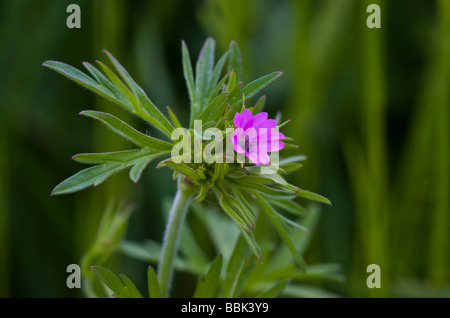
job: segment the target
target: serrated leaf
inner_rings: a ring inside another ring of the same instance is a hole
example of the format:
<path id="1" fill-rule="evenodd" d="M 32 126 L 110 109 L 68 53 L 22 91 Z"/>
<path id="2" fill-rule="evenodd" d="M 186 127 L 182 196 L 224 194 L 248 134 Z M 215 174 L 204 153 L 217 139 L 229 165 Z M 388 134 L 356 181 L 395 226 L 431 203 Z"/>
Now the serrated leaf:
<path id="1" fill-rule="evenodd" d="M 138 131 L 123 121 L 110 114 L 97 111 L 82 111 L 80 114 L 100 121 L 116 133 L 140 147 L 149 147 L 153 149 L 157 149 L 163 151 L 171 151 L 173 146 L 171 143 L 146 135 Z"/>
<path id="2" fill-rule="evenodd" d="M 222 267 L 223 259 L 222 253 L 218 255 L 215 259 L 211 265 L 204 279 L 199 279 L 198 284 L 196 290 L 194 294 L 194 298 L 212 298 L 216 296 L 216 292 L 219 286 L 220 275 Z"/>
<path id="3" fill-rule="evenodd" d="M 148 269 L 147 277 L 148 283 L 148 287 L 149 297 L 152 298 L 163 298 L 163 297 L 161 293 L 158 280 L 155 272 L 152 266 L 149 266 Z"/>
<path id="4" fill-rule="evenodd" d="M 243 71 L 242 58 L 240 50 L 236 42 L 232 41 L 229 46 L 229 56 L 230 56 L 228 69 L 230 73 L 233 69 L 235 71 L 237 80 L 239 82 L 243 81 Z"/>
<path id="5" fill-rule="evenodd" d="M 142 298 L 142 296 L 137 289 L 134 284 L 124 274 L 119 277 L 109 270 L 103 267 L 97 266 L 92 266 L 91 268 L 99 279 L 120 298 Z"/>
<path id="6" fill-rule="evenodd" d="M 129 176 L 131 180 L 135 183 L 137 183 L 139 180 L 141 176 L 143 171 L 149 163 L 154 157 L 150 157 L 144 158 L 146 157 L 136 160 L 136 161 L 134 165 L 130 170 Z"/>

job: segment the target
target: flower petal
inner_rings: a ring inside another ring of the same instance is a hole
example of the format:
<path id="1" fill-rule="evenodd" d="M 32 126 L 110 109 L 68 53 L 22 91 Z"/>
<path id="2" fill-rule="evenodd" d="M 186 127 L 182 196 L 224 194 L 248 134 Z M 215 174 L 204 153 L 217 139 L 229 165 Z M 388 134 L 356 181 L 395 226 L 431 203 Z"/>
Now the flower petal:
<path id="1" fill-rule="evenodd" d="M 267 121 L 268 115 L 268 113 L 264 112 L 263 112 L 256 114 L 253 118 L 253 126 L 254 128 L 258 128 Z"/>
<path id="2" fill-rule="evenodd" d="M 260 151 L 259 154 L 259 159 L 261 164 L 266 165 L 270 163 L 270 159 L 267 153 L 263 151 Z"/>

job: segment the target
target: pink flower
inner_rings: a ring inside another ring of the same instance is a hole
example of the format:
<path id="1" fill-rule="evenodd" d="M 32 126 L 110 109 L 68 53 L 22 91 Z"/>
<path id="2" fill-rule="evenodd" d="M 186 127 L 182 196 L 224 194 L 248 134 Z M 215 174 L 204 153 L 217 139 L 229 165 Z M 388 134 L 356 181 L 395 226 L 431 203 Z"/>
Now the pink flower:
<path id="1" fill-rule="evenodd" d="M 266 165 L 270 163 L 270 159 L 267 153 L 281 150 L 284 146 L 284 143 L 279 139 L 284 139 L 285 137 L 282 133 L 278 132 L 276 121 L 273 119 L 268 119 L 268 114 L 264 111 L 253 116 L 252 112 L 248 109 L 245 109 L 241 114 L 236 112 L 234 119 L 234 125 L 236 129 L 233 135 L 232 140 L 236 153 L 244 153 L 250 160 L 252 162 L 257 165 L 261 164 Z"/>

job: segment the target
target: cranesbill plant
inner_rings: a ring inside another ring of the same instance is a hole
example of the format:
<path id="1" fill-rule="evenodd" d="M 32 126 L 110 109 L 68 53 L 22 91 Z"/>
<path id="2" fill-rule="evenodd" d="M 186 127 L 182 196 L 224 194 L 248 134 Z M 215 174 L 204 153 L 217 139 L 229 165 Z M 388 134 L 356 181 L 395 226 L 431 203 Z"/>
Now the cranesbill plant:
<path id="1" fill-rule="evenodd" d="M 287 182 L 283 175 L 301 168 L 302 156 L 278 157 L 284 150 L 298 148 L 278 129 L 283 126 L 262 111 L 266 99 L 263 95 L 249 106 L 249 102 L 281 75 L 281 72 L 274 72 L 244 85 L 241 54 L 236 43 L 231 42 L 229 49 L 214 63 L 215 41 L 209 37 L 204 44 L 195 66 L 195 77 L 187 46 L 182 41 L 182 64 L 191 106 L 189 127 L 183 127 L 172 110 L 167 107 L 167 118 L 110 52 L 105 52 L 114 69 L 97 60 L 98 68 L 87 62 L 83 63 L 89 75 L 69 65 L 55 61 L 46 61 L 43 65 L 58 72 L 103 97 L 121 106 L 158 129 L 165 135 L 165 141 L 140 132 L 113 115 L 93 110 L 84 110 L 80 114 L 97 120 L 119 135 L 135 145 L 137 149 L 103 153 L 84 153 L 73 156 L 74 161 L 92 165 L 58 184 L 51 195 L 67 194 L 100 184 L 113 174 L 128 168 L 130 179 L 137 183 L 145 167 L 153 160 L 161 160 L 157 167 L 166 167 L 173 170 L 173 177 L 178 181 L 178 190 L 174 198 L 166 228 L 156 276 L 149 272 L 149 293 L 163 297 L 168 297 L 182 227 L 189 206 L 204 200 L 207 196 L 215 198 L 222 211 L 232 219 L 258 259 L 262 262 L 260 249 L 252 232 L 256 229 L 258 212 L 265 214 L 288 247 L 300 268 L 306 269 L 305 261 L 296 248 L 289 231 L 290 226 L 301 227 L 300 225 L 278 212 L 280 209 L 296 215 L 304 214 L 304 208 L 293 200 L 298 196 L 329 204 L 329 200 L 319 195 L 302 189 Z M 119 297 L 141 296 L 129 279 L 124 276 L 119 278 L 101 266 L 93 269 L 100 279 Z M 227 64 L 227 72 L 223 71 Z"/>

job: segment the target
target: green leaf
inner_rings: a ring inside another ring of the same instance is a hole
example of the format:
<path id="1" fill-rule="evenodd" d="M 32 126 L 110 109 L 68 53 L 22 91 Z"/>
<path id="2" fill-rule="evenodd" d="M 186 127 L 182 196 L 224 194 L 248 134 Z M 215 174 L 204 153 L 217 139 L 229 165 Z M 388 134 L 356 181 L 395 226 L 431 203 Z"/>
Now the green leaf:
<path id="1" fill-rule="evenodd" d="M 289 190 L 280 190 L 270 187 L 263 183 L 248 181 L 247 178 L 227 178 L 230 182 L 235 184 L 243 188 L 243 189 L 247 189 L 247 191 L 250 189 L 263 193 L 271 195 L 284 196 L 289 196 L 295 194 L 295 191 Z"/>
<path id="2" fill-rule="evenodd" d="M 162 294 L 161 293 L 158 280 L 155 272 L 152 266 L 149 266 L 148 269 L 147 277 L 148 281 L 148 287 L 149 297 L 152 298 L 163 298 Z"/>
<path id="3" fill-rule="evenodd" d="M 187 86 L 191 105 L 193 105 L 195 101 L 195 88 L 193 71 L 190 58 L 188 49 L 183 39 L 182 44 L 182 57 L 183 71 Z"/>
<path id="4" fill-rule="evenodd" d="M 271 203 L 294 215 L 300 216 L 305 215 L 306 211 L 306 209 L 299 204 L 291 200 L 287 200 L 270 198 L 267 200 Z"/>
<path id="5" fill-rule="evenodd" d="M 200 181 L 205 179 L 206 178 L 204 174 L 201 170 L 195 170 L 185 165 L 176 163 L 171 160 L 172 159 L 167 159 L 160 163 L 157 167 L 158 168 L 165 166 L 167 166 L 173 169 L 174 170 L 179 172 L 194 183 L 199 184 Z"/>
<path id="6" fill-rule="evenodd" d="M 249 99 L 259 93 L 268 86 L 279 77 L 282 75 L 282 72 L 274 72 L 270 74 L 269 74 L 258 79 L 246 85 L 243 89 L 243 93 L 244 93 L 246 98 Z"/>
<path id="7" fill-rule="evenodd" d="M 120 279 L 124 282 L 125 286 L 124 290 L 122 292 L 123 296 L 121 297 L 126 298 L 143 298 L 139 291 L 136 287 L 134 283 L 126 276 L 122 274 L 119 274 Z"/>
<path id="8" fill-rule="evenodd" d="M 221 110 L 216 111 L 218 112 L 219 111 L 223 113 L 224 108 L 225 110 L 225 103 L 227 95 L 227 93 L 225 92 L 218 95 L 213 99 L 210 102 L 202 111 L 198 117 L 197 116 L 196 120 L 202 120 L 203 123 L 207 122 L 210 118 L 213 120 L 216 118 L 211 115 L 216 108 Z"/>
<path id="9" fill-rule="evenodd" d="M 170 137 L 173 130 L 173 127 L 165 116 L 161 112 L 153 103 L 148 97 L 143 90 L 133 79 L 126 70 L 117 60 L 112 54 L 105 50 L 105 52 L 121 77 L 127 84 L 129 88 L 137 99 L 138 104 L 138 108 L 135 113 L 147 121 L 154 126 Z M 135 102 L 133 97 L 130 98 Z"/>
<path id="10" fill-rule="evenodd" d="M 215 96 L 217 95 L 217 85 L 216 85 L 219 79 L 222 72 L 222 70 L 228 56 L 228 52 L 225 52 L 221 57 L 216 64 L 212 73 L 207 92 L 206 96 L 206 100 L 210 100 Z M 219 90 L 221 86 L 220 84 L 219 88 Z"/>
<path id="11" fill-rule="evenodd" d="M 249 258 L 244 264 L 240 272 L 237 280 L 237 284 L 234 292 L 233 297 L 239 297 L 241 294 L 244 285 L 248 277 L 255 267 L 256 266 L 256 262 Z"/>
<path id="12" fill-rule="evenodd" d="M 239 277 L 244 269 L 246 263 L 244 260 L 248 258 L 249 252 L 243 236 L 239 236 L 238 240 L 237 240 L 228 264 L 226 272 L 226 278 L 224 284 L 223 298 L 228 298 L 232 297 L 235 293 L 238 283 Z"/>
<path id="13" fill-rule="evenodd" d="M 217 290 L 219 286 L 220 275 L 222 267 L 223 259 L 222 254 L 219 254 L 215 259 L 211 265 L 205 277 L 206 278 L 200 278 L 195 292 L 194 294 L 194 298 L 212 298 L 216 296 Z"/>
<path id="14" fill-rule="evenodd" d="M 232 41 L 231 42 L 229 46 L 229 53 L 230 57 L 228 69 L 230 73 L 233 69 L 235 71 L 237 80 L 239 82 L 243 81 L 243 71 L 242 58 L 240 50 L 236 42 Z"/>
<path id="15" fill-rule="evenodd" d="M 54 188 L 52 192 L 52 195 L 66 194 L 76 192 L 91 186 L 96 186 L 100 184 L 113 174 L 118 171 L 127 167 L 120 163 L 110 163 L 106 164 L 94 166 L 80 171 L 79 172 L 63 181 Z"/>
<path id="16" fill-rule="evenodd" d="M 323 203 L 330 205 L 332 205 L 332 203 L 326 198 L 318 194 L 305 190 L 299 189 L 298 194 L 298 196 L 311 200 Z"/>
<path id="17" fill-rule="evenodd" d="M 103 86 L 111 92 L 119 101 L 125 105 L 129 105 L 126 107 L 130 109 L 132 108 L 132 106 L 129 102 L 116 86 L 111 83 L 99 70 L 89 63 L 87 62 L 82 62 L 85 67 L 91 74 L 96 80 L 99 84 Z"/>
<path id="18" fill-rule="evenodd" d="M 216 192 L 217 195 L 219 200 L 219 203 L 222 208 L 227 215 L 231 217 L 234 222 L 242 229 L 248 231 L 250 231 L 250 229 L 246 223 L 242 218 L 236 211 L 236 210 L 228 199 L 228 197 L 225 191 L 217 184 L 215 184 Z"/>
<path id="19" fill-rule="evenodd" d="M 291 284 L 285 287 L 283 294 L 285 297 L 304 298 L 334 298 L 339 297 L 339 295 L 319 287 L 303 285 L 295 284 Z"/>
<path id="20" fill-rule="evenodd" d="M 305 161 L 307 158 L 306 156 L 302 155 L 297 155 L 295 156 L 291 156 L 286 158 L 280 159 L 279 164 L 282 165 L 293 163 L 296 163 L 301 161 Z"/>
<path id="21" fill-rule="evenodd" d="M 174 112 L 173 112 L 169 106 L 167 106 L 167 111 L 168 109 L 169 116 L 175 128 L 182 128 L 182 126 Z"/>
<path id="22" fill-rule="evenodd" d="M 277 283 L 272 287 L 256 296 L 256 298 L 275 298 L 279 296 L 279 295 L 285 288 L 289 283 L 291 281 L 288 279 L 286 279 L 282 281 Z"/>
<path id="23" fill-rule="evenodd" d="M 133 107 L 133 112 L 137 112 L 140 108 L 138 99 L 113 71 L 108 68 L 105 64 L 100 61 L 95 61 L 98 63 L 109 79 L 120 92 L 131 104 Z"/>
<path id="24" fill-rule="evenodd" d="M 125 100 L 121 98 L 116 97 L 106 86 L 101 85 L 84 73 L 77 69 L 67 64 L 61 62 L 55 61 L 45 61 L 43 65 L 58 72 L 59 73 L 81 85 L 86 88 L 111 101 L 120 105 L 126 109 L 132 111 L 132 104 Z"/>
<path id="25" fill-rule="evenodd" d="M 141 158 L 137 160 L 136 161 L 134 165 L 130 170 L 129 176 L 131 180 L 135 183 L 137 183 L 139 180 L 141 176 L 143 171 L 150 162 L 154 157 L 153 155 L 153 157 Z"/>
<path id="26" fill-rule="evenodd" d="M 209 189 L 209 184 L 206 182 L 204 182 L 200 184 L 200 191 L 198 195 L 194 200 L 195 202 L 199 202 L 203 201 L 207 194 Z"/>
<path id="27" fill-rule="evenodd" d="M 277 213 L 273 209 L 261 196 L 257 195 L 257 201 L 270 220 L 281 237 L 285 242 L 297 262 L 300 266 L 303 271 L 307 270 L 306 269 L 306 264 L 301 254 L 297 251 L 297 247 L 295 246 L 290 233 L 289 232 L 283 219 L 279 218 Z"/>
<path id="28" fill-rule="evenodd" d="M 267 96 L 263 95 L 256 101 L 254 108 L 254 114 L 256 114 L 262 111 L 265 105 L 266 101 L 266 97 Z"/>
<path id="29" fill-rule="evenodd" d="M 299 163 L 289 163 L 287 164 L 279 165 L 279 168 L 283 170 L 285 173 L 292 172 L 298 170 L 303 167 L 303 165 Z"/>
<path id="30" fill-rule="evenodd" d="M 195 103 L 191 107 L 191 127 L 193 127 L 193 122 L 204 107 L 206 102 L 205 98 L 208 90 L 209 84 L 211 79 L 214 62 L 214 56 L 215 42 L 212 38 L 208 38 L 204 44 L 199 55 L 196 66 L 195 83 Z"/>
<path id="31" fill-rule="evenodd" d="M 138 131 L 123 121 L 110 114 L 97 111 L 88 110 L 90 111 L 83 111 L 79 114 L 98 120 L 104 124 L 109 128 L 129 141 L 140 147 L 149 147 L 153 149 L 157 149 L 163 151 L 171 151 L 173 146 L 171 143 L 154 138 L 144 134 Z"/>
<path id="32" fill-rule="evenodd" d="M 63 181 L 54 188 L 52 195 L 66 194 L 76 192 L 91 186 L 96 186 L 100 184 L 113 174 L 119 171 L 132 166 L 136 166 L 132 172 L 130 170 L 130 178 L 135 182 L 137 182 L 142 171 L 148 163 L 148 162 L 157 157 L 169 153 L 166 151 L 155 153 L 151 148 L 142 148 L 144 149 L 104 153 L 82 154 L 74 156 L 73 159 L 79 162 L 98 165 L 84 169 Z"/>
<path id="33" fill-rule="evenodd" d="M 229 79 L 226 90 L 229 92 L 231 92 L 234 87 L 236 86 L 236 74 L 234 70 L 232 70 Z"/>
<path id="34" fill-rule="evenodd" d="M 137 289 L 133 283 L 124 275 L 120 275 L 119 277 L 109 270 L 103 267 L 97 266 L 92 266 L 91 268 L 99 279 L 110 289 L 115 293 L 115 295 L 121 298 L 142 298 L 142 296 Z"/>

